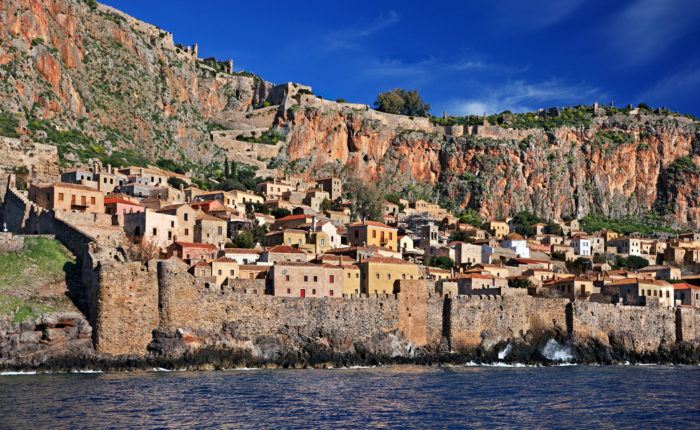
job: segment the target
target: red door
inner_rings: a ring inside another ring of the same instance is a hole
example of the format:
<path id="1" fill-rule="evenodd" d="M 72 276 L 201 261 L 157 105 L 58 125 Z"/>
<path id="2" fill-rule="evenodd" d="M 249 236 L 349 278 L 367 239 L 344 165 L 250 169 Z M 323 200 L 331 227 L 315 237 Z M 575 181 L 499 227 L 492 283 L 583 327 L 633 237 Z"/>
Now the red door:
<path id="1" fill-rule="evenodd" d="M 305 289 L 301 289 L 300 292 L 300 297 L 303 297 L 301 298 L 305 297 Z"/>

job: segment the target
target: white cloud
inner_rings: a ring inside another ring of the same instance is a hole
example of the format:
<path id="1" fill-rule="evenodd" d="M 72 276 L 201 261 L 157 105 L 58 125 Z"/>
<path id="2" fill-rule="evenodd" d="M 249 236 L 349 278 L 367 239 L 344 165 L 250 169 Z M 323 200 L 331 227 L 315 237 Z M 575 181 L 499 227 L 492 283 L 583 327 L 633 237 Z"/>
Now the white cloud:
<path id="1" fill-rule="evenodd" d="M 326 38 L 325 48 L 329 50 L 348 49 L 357 47 L 360 40 L 369 36 L 377 32 L 394 25 L 400 22 L 400 17 L 396 11 L 390 10 L 388 14 L 379 16 L 376 20 L 365 27 L 347 28 L 329 34 Z"/>
<path id="2" fill-rule="evenodd" d="M 508 82 L 501 87 L 487 87 L 481 95 L 468 99 L 457 99 L 447 103 L 446 110 L 455 115 L 476 115 L 497 113 L 507 110 L 514 112 L 522 112 L 533 111 L 539 108 L 552 106 L 556 104 L 569 104 L 590 103 L 597 100 L 604 100 L 608 96 L 598 89 L 582 83 L 573 85 L 566 84 L 556 79 L 552 79 L 541 83 L 532 84 L 521 81 Z"/>
<path id="3" fill-rule="evenodd" d="M 639 64 L 653 60 L 666 48 L 679 39 L 694 26 L 697 26 L 700 18 L 700 3 L 696 0 L 639 0 L 623 10 L 606 23 L 604 33 L 605 38 L 615 56 L 622 59 L 629 65 Z"/>
<path id="4" fill-rule="evenodd" d="M 654 85 L 639 95 L 639 102 L 656 103 L 661 103 L 666 100 L 683 98 L 688 97 L 696 97 L 697 93 L 689 90 L 700 88 L 700 67 L 696 64 L 681 70 L 668 74 Z"/>

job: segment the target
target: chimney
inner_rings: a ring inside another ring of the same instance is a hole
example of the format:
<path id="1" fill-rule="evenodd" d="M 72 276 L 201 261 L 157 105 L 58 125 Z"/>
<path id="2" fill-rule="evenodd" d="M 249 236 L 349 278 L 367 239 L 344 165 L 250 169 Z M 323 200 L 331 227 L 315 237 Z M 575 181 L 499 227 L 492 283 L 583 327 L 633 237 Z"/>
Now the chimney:
<path id="1" fill-rule="evenodd" d="M 112 168 L 111 164 L 108 164 L 107 167 L 107 172 L 108 174 L 112 174 Z"/>
<path id="2" fill-rule="evenodd" d="M 141 168 L 139 170 L 139 176 L 143 177 L 144 175 L 144 170 L 145 169 Z"/>

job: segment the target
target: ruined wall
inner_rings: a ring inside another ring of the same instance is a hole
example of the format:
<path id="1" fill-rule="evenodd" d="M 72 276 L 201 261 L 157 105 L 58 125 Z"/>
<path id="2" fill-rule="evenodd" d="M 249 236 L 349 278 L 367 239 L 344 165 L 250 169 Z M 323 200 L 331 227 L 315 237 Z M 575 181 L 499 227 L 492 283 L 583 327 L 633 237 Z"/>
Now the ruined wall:
<path id="1" fill-rule="evenodd" d="M 676 309 L 676 339 L 679 341 L 691 342 L 696 344 L 700 342 L 700 312 L 692 308 L 685 307 Z"/>
<path id="2" fill-rule="evenodd" d="M 536 335 L 546 331 L 565 333 L 567 329 L 565 308 L 568 300 L 560 299 L 539 299 L 528 297 L 468 296 L 455 296 L 448 301 L 449 307 L 446 311 L 449 322 L 449 340 L 451 348 L 456 351 L 464 351 L 481 347 L 485 349 L 490 349 L 500 342 L 522 339 L 529 332 Z"/>
<path id="3" fill-rule="evenodd" d="M 158 327 L 158 279 L 155 264 L 144 264 L 137 262 L 116 265 L 104 264 L 96 268 L 99 285 L 96 292 L 95 303 L 94 342 L 96 350 L 101 353 L 118 354 L 131 354 L 144 355 L 152 338 L 152 331 Z"/>
<path id="4" fill-rule="evenodd" d="M 9 173 L 16 173 L 27 181 L 37 183 L 53 183 L 60 179 L 58 152 L 56 146 L 31 142 L 26 139 L 23 140 L 14 138 L 0 137 L 0 152 L 3 156 L 0 160 L 0 194 L 4 194 L 7 183 L 7 178 Z"/>
<path id="5" fill-rule="evenodd" d="M 572 326 L 571 336 L 574 341 L 585 342 L 589 339 L 594 339 L 605 345 L 615 344 L 619 346 L 623 346 L 626 350 L 641 353 L 657 351 L 661 344 L 670 345 L 676 341 L 676 319 L 674 310 L 656 306 L 639 307 L 635 306 L 610 305 L 586 302 L 573 302 L 570 306 L 571 310 Z"/>
<path id="6" fill-rule="evenodd" d="M 399 290 L 397 295 L 399 302 L 398 327 L 401 333 L 410 341 L 422 347 L 427 345 L 427 293 L 424 281 L 415 281 L 399 281 Z"/>
<path id="7" fill-rule="evenodd" d="M 0 253 L 10 253 L 19 252 L 24 246 L 24 236 L 19 236 L 13 235 L 12 233 L 8 233 L 0 232 Z"/>

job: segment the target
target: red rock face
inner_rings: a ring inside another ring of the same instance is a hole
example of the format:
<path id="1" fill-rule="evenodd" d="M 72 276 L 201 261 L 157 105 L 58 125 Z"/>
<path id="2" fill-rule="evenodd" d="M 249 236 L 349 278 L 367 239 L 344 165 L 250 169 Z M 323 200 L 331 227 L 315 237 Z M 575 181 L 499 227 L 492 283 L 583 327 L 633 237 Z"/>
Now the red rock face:
<path id="1" fill-rule="evenodd" d="M 680 157 L 698 152 L 697 134 L 693 125 L 661 118 L 650 118 L 629 126 L 606 120 L 590 130 L 561 128 L 548 135 L 542 134 L 531 141 L 523 151 L 520 143 L 470 137 L 455 139 L 423 132 L 405 132 L 399 134 L 381 127 L 375 128 L 360 115 L 326 114 L 307 109 L 293 113 L 288 123 L 292 128 L 289 149 L 289 160 L 307 161 L 306 170 L 311 175 L 334 163 L 351 168 L 355 174 L 383 184 L 387 190 L 405 191 L 408 185 L 414 184 L 432 189 L 435 197 L 443 196 L 443 202 L 457 207 L 474 206 L 486 217 L 509 215 L 521 210 L 528 210 L 553 219 L 568 215 L 583 216 L 592 212 L 618 217 L 630 214 L 639 215 L 654 208 L 663 185 L 661 178 L 665 168 Z M 674 192 L 671 220 L 676 226 L 688 225 L 697 227 L 700 223 L 697 178 L 691 178 Z M 598 142 L 595 135 L 598 130 L 626 132 L 629 140 L 620 145 L 609 145 Z"/>

